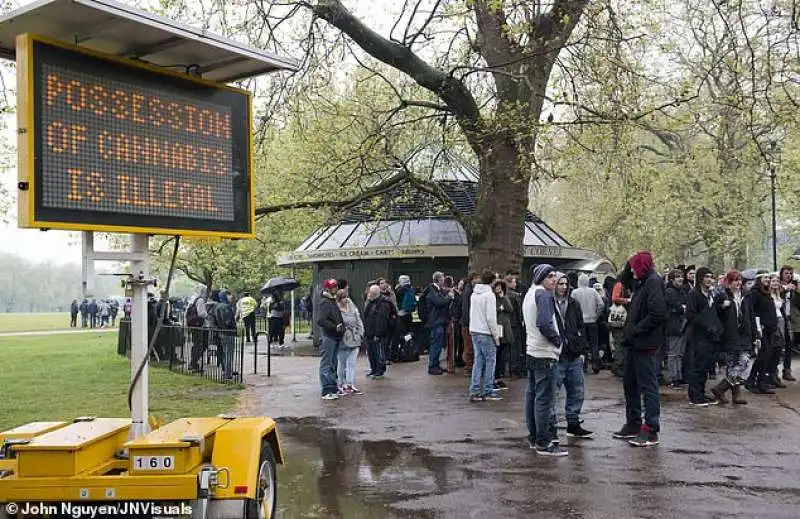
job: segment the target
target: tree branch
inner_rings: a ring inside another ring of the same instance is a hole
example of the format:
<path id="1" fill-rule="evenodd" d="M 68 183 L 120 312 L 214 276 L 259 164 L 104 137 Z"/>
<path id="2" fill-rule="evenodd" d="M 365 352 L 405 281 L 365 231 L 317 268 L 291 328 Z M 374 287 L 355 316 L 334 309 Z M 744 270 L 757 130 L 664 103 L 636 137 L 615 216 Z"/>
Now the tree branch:
<path id="1" fill-rule="evenodd" d="M 314 15 L 335 27 L 348 36 L 366 52 L 380 61 L 405 73 L 421 86 L 434 93 L 448 106 L 465 132 L 474 148 L 480 145 L 475 136 L 482 131 L 483 124 L 476 100 L 472 94 L 462 82 L 435 68 L 424 61 L 407 47 L 383 37 L 368 27 L 354 16 L 339 0 L 318 0 L 311 8 Z"/>
<path id="2" fill-rule="evenodd" d="M 410 173 L 407 169 L 403 168 L 403 171 L 390 177 L 384 181 L 360 193 L 356 196 L 342 200 L 323 200 L 303 201 L 267 206 L 263 206 L 255 209 L 255 213 L 257 218 L 270 214 L 297 209 L 314 209 L 329 208 L 335 210 L 345 210 L 353 208 L 363 201 L 391 190 L 400 183 L 404 181 L 409 177 Z"/>

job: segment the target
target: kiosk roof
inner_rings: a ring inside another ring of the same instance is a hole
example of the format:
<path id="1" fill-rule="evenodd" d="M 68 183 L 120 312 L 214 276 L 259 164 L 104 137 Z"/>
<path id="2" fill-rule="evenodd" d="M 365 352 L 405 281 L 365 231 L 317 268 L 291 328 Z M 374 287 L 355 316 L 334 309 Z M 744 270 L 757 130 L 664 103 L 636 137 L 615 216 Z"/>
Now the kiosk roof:
<path id="1" fill-rule="evenodd" d="M 206 79 L 217 82 L 229 82 L 280 70 L 295 70 L 298 66 L 296 61 L 278 56 L 265 51 L 178 23 L 167 18 L 109 0 L 40 0 L 13 11 L 0 19 L 0 57 L 15 59 L 15 39 L 18 34 L 32 33 L 108 54 L 137 59 L 159 66 L 183 71 L 192 67 Z"/>

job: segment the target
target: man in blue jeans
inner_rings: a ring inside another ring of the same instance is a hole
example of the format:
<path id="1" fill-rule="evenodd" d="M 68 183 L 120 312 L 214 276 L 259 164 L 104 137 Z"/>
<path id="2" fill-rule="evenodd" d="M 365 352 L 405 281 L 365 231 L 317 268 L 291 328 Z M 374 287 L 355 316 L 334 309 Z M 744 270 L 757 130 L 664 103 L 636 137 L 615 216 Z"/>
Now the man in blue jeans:
<path id="1" fill-rule="evenodd" d="M 328 279 L 323 284 L 322 296 L 316 312 L 317 322 L 322 331 L 321 346 L 321 356 L 319 370 L 319 376 L 323 400 L 336 400 L 338 396 L 337 365 L 337 355 L 344 331 L 342 315 L 336 301 L 336 296 L 339 288 L 336 279 Z"/>
<path id="2" fill-rule="evenodd" d="M 562 350 L 556 369 L 555 382 L 557 395 L 563 385 L 566 390 L 566 397 L 565 410 L 567 425 L 567 436 L 575 438 L 589 438 L 594 434 L 581 426 L 580 415 L 584 399 L 585 388 L 584 381 L 584 357 L 589 350 L 589 346 L 584 333 L 585 327 L 582 319 L 585 314 L 580 303 L 569 294 L 569 281 L 566 275 L 558 274 L 555 292 L 556 309 L 559 317 L 558 321 L 560 334 L 562 338 Z"/>
<path id="3" fill-rule="evenodd" d="M 475 284 L 471 295 L 470 304 L 469 330 L 471 335 L 474 357 L 470 389 L 470 402 L 475 402 L 481 400 L 499 400 L 503 399 L 495 392 L 493 385 L 496 362 L 497 346 L 500 341 L 500 330 L 497 319 L 497 299 L 492 287 L 493 282 L 496 276 L 493 272 L 487 270 L 481 275 L 480 282 Z"/>
<path id="4" fill-rule="evenodd" d="M 422 293 L 425 300 L 425 326 L 429 334 L 429 355 L 428 374 L 433 375 L 441 375 L 445 372 L 440 368 L 440 358 L 446 339 L 446 328 L 449 318 L 449 311 L 453 298 L 452 289 L 444 287 L 444 273 L 436 271 L 432 277 L 432 284 Z"/>
<path id="5" fill-rule="evenodd" d="M 527 292 L 523 302 L 523 315 L 526 326 L 526 363 L 528 370 L 528 386 L 526 394 L 526 416 L 529 432 L 528 440 L 530 446 L 538 455 L 561 457 L 567 455 L 567 451 L 561 449 L 558 443 L 555 428 L 555 376 L 557 364 L 562 348 L 562 339 L 558 329 L 554 292 L 556 281 L 556 273 L 551 265 L 541 263 L 532 269 L 532 287 Z"/>

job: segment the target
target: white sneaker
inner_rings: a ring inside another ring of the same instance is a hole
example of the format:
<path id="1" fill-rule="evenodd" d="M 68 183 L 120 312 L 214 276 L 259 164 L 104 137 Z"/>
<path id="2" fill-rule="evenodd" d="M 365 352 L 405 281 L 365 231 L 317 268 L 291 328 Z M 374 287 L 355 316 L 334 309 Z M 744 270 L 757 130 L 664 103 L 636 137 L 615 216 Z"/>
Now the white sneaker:
<path id="1" fill-rule="evenodd" d="M 334 393 L 329 393 L 327 394 L 321 396 L 323 397 L 320 397 L 324 400 L 336 400 L 339 398 L 338 394 Z"/>

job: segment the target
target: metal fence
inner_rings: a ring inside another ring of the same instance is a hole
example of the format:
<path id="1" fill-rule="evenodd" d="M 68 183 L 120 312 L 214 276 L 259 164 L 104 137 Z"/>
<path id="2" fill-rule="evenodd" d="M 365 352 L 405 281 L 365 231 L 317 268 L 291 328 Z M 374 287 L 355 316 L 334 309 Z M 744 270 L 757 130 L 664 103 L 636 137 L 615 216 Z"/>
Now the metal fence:
<path id="1" fill-rule="evenodd" d="M 167 367 L 172 371 L 200 376 L 216 382 L 228 384 L 239 384 L 243 382 L 245 338 L 242 329 L 230 330 L 203 328 L 195 328 L 177 325 L 162 326 L 157 339 L 151 360 L 151 364 Z M 125 319 L 120 322 L 118 351 L 121 355 L 130 356 L 130 321 Z M 154 330 L 150 330 L 151 337 Z"/>

